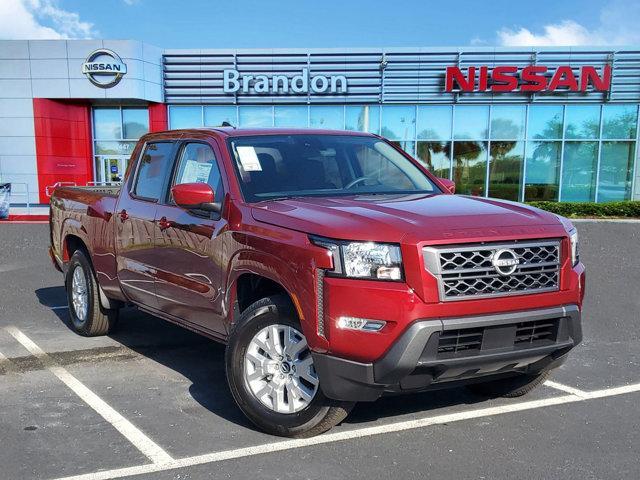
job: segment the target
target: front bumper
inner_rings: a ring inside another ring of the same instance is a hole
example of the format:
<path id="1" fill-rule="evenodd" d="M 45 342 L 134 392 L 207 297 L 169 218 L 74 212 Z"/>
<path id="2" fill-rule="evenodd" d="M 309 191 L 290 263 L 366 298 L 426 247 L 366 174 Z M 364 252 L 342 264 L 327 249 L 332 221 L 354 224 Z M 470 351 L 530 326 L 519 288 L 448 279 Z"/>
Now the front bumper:
<path id="1" fill-rule="evenodd" d="M 567 352 L 580 343 L 582 336 L 580 310 L 576 304 L 559 307 L 477 316 L 416 321 L 401 335 L 383 357 L 373 363 L 363 363 L 325 354 L 312 352 L 323 393 L 330 398 L 347 401 L 374 401 L 386 392 L 402 393 L 449 386 L 521 373 L 538 373 L 555 367 L 562 363 Z"/>

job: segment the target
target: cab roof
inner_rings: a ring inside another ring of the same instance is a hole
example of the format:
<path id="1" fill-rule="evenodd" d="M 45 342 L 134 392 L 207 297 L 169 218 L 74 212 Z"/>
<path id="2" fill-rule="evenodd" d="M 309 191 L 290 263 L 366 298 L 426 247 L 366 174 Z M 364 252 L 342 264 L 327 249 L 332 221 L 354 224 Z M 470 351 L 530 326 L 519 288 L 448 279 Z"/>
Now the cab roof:
<path id="1" fill-rule="evenodd" d="M 361 136 L 367 136 L 371 137 L 376 136 L 370 133 L 354 131 L 323 129 L 301 128 L 244 128 L 222 127 L 203 127 L 201 128 L 184 129 L 170 130 L 166 132 L 185 133 L 192 133 L 215 132 L 226 137 L 235 137 L 265 135 L 338 135 Z"/>

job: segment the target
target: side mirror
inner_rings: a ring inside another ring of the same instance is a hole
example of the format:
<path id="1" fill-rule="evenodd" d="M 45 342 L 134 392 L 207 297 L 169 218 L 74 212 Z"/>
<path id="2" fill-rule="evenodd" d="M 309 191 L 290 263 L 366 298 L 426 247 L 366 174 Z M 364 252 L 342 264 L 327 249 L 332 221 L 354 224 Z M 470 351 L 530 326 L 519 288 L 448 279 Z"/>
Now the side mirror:
<path id="1" fill-rule="evenodd" d="M 188 210 L 192 210 L 196 209 L 213 212 L 220 212 L 221 205 L 215 202 L 215 195 L 211 186 L 205 183 L 186 183 L 176 185 L 171 188 L 171 193 L 176 204 L 180 207 Z"/>
<path id="2" fill-rule="evenodd" d="M 445 191 L 450 192 L 448 193 L 454 194 L 456 189 L 456 185 L 454 181 L 448 179 L 442 178 L 438 178 L 438 179 L 441 184 L 445 189 Z"/>

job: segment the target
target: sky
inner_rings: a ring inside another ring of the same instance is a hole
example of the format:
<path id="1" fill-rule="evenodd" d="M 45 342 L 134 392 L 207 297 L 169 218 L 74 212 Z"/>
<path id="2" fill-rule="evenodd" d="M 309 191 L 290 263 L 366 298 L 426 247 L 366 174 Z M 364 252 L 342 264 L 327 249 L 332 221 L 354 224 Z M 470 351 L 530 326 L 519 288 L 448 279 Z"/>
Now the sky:
<path id="1" fill-rule="evenodd" d="M 420 0 L 233 0 L 0 0 L 0 39 L 28 39 L 99 38 L 140 40 L 165 48 L 301 48 L 461 46 L 557 46 L 600 45 L 640 46 L 640 0 L 536 0 L 444 1 Z"/>

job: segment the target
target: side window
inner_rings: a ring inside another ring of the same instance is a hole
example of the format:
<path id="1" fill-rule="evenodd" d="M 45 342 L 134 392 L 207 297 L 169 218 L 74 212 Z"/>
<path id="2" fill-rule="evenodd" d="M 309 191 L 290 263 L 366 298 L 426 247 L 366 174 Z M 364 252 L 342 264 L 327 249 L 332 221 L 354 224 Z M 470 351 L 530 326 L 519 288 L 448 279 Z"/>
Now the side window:
<path id="1" fill-rule="evenodd" d="M 176 185 L 186 183 L 207 183 L 213 188 L 217 202 L 221 199 L 223 194 L 223 190 L 221 174 L 213 151 L 209 145 L 198 143 L 188 143 L 182 149 L 178 161 L 174 181 L 172 185 Z"/>
<path id="2" fill-rule="evenodd" d="M 174 145 L 172 142 L 147 143 L 141 159 L 133 191 L 133 195 L 147 199 L 157 201 L 162 196 L 164 179 L 167 171 L 170 168 L 172 159 L 171 155 Z"/>

